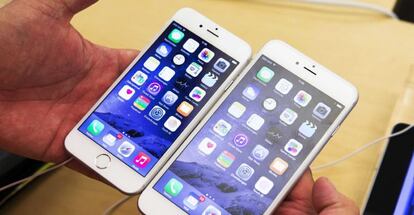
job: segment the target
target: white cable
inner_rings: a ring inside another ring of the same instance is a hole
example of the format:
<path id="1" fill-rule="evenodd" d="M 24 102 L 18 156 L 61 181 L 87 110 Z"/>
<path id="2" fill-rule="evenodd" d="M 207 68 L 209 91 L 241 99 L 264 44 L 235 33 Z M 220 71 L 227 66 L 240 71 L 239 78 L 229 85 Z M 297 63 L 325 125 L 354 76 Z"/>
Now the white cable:
<path id="1" fill-rule="evenodd" d="M 283 0 L 285 1 L 295 2 L 300 3 L 311 4 L 326 5 L 333 6 L 346 7 L 355 8 L 372 11 L 385 15 L 394 19 L 398 19 L 397 15 L 392 11 L 386 8 L 374 4 L 362 2 L 351 0 Z M 265 1 L 268 2 L 270 1 Z"/>
<path id="2" fill-rule="evenodd" d="M 387 136 L 382 137 L 374 140 L 358 148 L 354 151 L 341 157 L 342 158 L 337 159 L 321 165 L 316 166 L 312 168 L 312 167 L 310 168 L 314 171 L 318 171 L 325 168 L 329 168 L 330 167 L 338 164 L 339 163 L 349 159 L 360 153 L 370 147 L 384 140 L 400 135 L 406 132 L 412 128 L 414 127 L 414 124 L 409 125 L 409 126 L 402 130 L 391 134 Z"/>
<path id="3" fill-rule="evenodd" d="M 134 196 L 125 196 L 123 197 L 117 201 L 104 211 L 103 215 L 110 215 L 119 207 L 128 200 Z"/>
<path id="4" fill-rule="evenodd" d="M 1 192 L 14 186 L 16 186 L 27 181 L 33 180 L 34 179 L 42 175 L 57 169 L 65 165 L 74 159 L 72 157 L 68 159 L 47 169 L 43 171 L 39 172 L 27 177 L 17 181 L 9 184 L 0 188 L 0 192 Z"/>
<path id="5" fill-rule="evenodd" d="M 315 4 L 322 4 L 329 5 L 346 7 L 357 8 L 361 9 L 368 10 L 380 13 L 390 17 L 394 19 L 398 19 L 397 15 L 392 11 L 378 5 L 363 2 L 347 0 L 289 0 L 292 1 L 301 2 Z"/>

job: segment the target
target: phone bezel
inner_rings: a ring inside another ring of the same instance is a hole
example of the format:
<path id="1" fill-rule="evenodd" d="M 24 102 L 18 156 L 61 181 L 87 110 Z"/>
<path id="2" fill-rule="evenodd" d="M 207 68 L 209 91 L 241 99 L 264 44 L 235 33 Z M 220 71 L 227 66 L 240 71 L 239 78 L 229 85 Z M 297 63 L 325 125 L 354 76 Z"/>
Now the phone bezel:
<path id="1" fill-rule="evenodd" d="M 194 131 L 169 160 L 144 191 L 139 199 L 138 206 L 144 213 L 159 214 L 168 210 L 172 214 L 187 214 L 157 191 L 153 189 L 154 185 L 165 172 L 174 160 L 178 157 L 224 100 L 228 97 L 231 92 L 243 78 L 258 59 L 264 55 L 323 92 L 344 105 L 343 110 L 305 159 L 303 163 L 297 170 L 289 180 L 286 185 L 265 212 L 265 214 L 271 214 L 273 211 L 289 192 L 291 188 L 311 163 L 336 130 L 358 101 L 358 93 L 356 88 L 351 84 L 316 62 L 282 41 L 273 40 L 267 43 L 259 53 L 255 57 L 212 109 L 197 127 Z M 315 75 L 303 68 L 304 66 L 311 68 Z"/>
<path id="2" fill-rule="evenodd" d="M 188 134 L 189 134 L 210 108 L 219 98 L 224 91 L 231 83 L 246 64 L 251 55 L 251 48 L 247 43 L 194 10 L 189 8 L 183 8 L 176 12 L 174 16 L 164 25 L 159 34 L 156 35 L 150 44 L 152 45 L 173 21 L 176 22 L 200 37 L 204 40 L 232 57 L 240 63 L 237 66 L 206 104 L 194 118 L 192 121 L 147 175 L 143 177 L 120 160 L 83 134 L 78 129 L 88 117 L 122 79 L 147 50 L 149 46 L 141 52 L 123 72 L 101 97 L 76 125 L 68 135 L 65 140 L 65 148 L 73 155 L 111 183 L 122 192 L 130 194 L 140 192 L 150 180 L 158 171 Z M 101 154 L 107 154 L 111 159 L 111 163 L 109 167 L 105 169 L 100 169 L 95 166 L 95 157 Z M 214 31 L 214 35 L 206 30 Z"/>

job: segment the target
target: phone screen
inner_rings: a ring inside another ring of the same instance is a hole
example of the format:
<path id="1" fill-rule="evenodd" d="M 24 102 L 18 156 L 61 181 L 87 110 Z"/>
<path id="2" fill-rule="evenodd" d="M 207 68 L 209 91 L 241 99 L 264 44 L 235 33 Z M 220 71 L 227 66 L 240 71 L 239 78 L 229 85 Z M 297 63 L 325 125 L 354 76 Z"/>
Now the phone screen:
<path id="1" fill-rule="evenodd" d="M 244 77 L 172 164 L 154 186 L 156 190 L 180 208 L 190 214 L 263 214 L 316 144 L 322 137 L 344 108 L 343 105 L 265 56 L 263 54 Z"/>
<path id="2" fill-rule="evenodd" d="M 107 96 L 84 122 L 78 130 L 107 150 L 141 175 L 145 176 L 163 155 L 180 134 L 188 125 L 239 63 L 234 59 L 176 22 L 172 22 Z"/>

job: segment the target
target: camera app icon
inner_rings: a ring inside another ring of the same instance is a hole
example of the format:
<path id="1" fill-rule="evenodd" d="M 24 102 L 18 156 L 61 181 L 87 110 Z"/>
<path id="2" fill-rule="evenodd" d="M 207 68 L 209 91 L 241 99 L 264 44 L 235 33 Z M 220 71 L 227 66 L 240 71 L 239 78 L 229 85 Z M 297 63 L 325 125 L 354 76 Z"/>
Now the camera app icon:
<path id="1" fill-rule="evenodd" d="M 222 58 L 219 58 L 214 65 L 214 69 L 215 69 L 220 72 L 223 73 L 227 70 L 230 65 L 230 63 L 226 60 Z"/>
<path id="2" fill-rule="evenodd" d="M 325 104 L 321 102 L 320 103 L 319 102 L 313 111 L 313 114 L 317 117 L 321 119 L 325 119 L 329 114 L 331 112 L 331 108 Z"/>

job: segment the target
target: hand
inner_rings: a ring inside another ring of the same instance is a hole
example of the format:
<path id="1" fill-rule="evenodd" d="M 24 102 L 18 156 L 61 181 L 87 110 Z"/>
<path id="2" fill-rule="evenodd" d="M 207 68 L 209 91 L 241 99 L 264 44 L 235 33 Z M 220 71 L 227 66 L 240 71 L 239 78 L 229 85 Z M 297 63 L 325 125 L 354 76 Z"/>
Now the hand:
<path id="1" fill-rule="evenodd" d="M 301 178 L 287 197 L 276 210 L 275 215 L 288 215 L 292 214 L 299 215 L 301 214 L 306 215 L 312 214 L 329 215 L 339 215 L 343 214 L 350 215 L 352 214 L 357 215 L 360 213 L 358 208 L 353 201 L 337 191 L 333 184 L 326 178 L 322 177 L 314 182 L 312 175 L 309 169 Z"/>
<path id="2" fill-rule="evenodd" d="M 74 14 L 96 2 L 96 0 L 15 0 L 0 9 L 0 134 L 0 149 L 13 153 L 42 161 L 60 162 L 70 157 L 64 148 L 64 138 L 75 125 L 133 59 L 137 55 L 137 51 L 112 49 L 96 45 L 85 39 L 71 26 L 70 21 Z"/>

